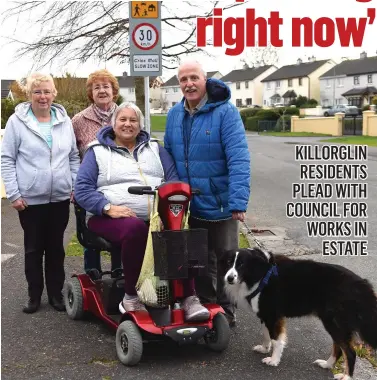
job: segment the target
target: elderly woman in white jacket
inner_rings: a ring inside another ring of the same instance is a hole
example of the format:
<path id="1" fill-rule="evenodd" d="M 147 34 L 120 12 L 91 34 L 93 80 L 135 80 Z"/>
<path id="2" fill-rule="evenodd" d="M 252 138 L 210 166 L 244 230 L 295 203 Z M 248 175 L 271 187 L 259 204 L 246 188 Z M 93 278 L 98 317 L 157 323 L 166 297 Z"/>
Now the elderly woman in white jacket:
<path id="1" fill-rule="evenodd" d="M 43 271 L 43 256 L 45 256 L 45 279 L 49 303 L 58 311 L 65 311 L 62 295 L 62 290 L 65 278 L 64 265 L 65 253 L 63 243 L 63 237 L 69 218 L 70 200 L 72 196 L 73 187 L 80 163 L 75 137 L 70 119 L 62 105 L 52 103 L 57 94 L 52 76 L 36 73 L 27 78 L 26 89 L 30 101 L 19 104 L 7 122 L 3 139 L 1 157 L 2 176 L 7 196 L 12 205 L 18 212 L 21 225 L 24 231 L 25 273 L 28 284 L 29 299 L 23 310 L 26 313 L 34 313 L 40 306 L 44 286 Z"/>
<path id="2" fill-rule="evenodd" d="M 143 116 L 139 108 L 133 103 L 122 103 L 113 114 L 112 126 L 102 128 L 97 134 L 97 141 L 92 143 L 85 155 L 77 177 L 75 192 L 75 199 L 81 207 L 93 214 L 88 221 L 89 229 L 120 247 L 125 281 L 125 296 L 119 306 L 121 313 L 136 310 L 146 310 L 136 294 L 135 286 L 139 276 L 144 256 L 147 241 L 148 229 L 147 223 L 150 215 L 152 205 L 150 197 L 145 197 L 129 194 L 127 189 L 131 186 L 144 185 L 154 187 L 159 185 L 164 181 L 173 181 L 178 179 L 174 161 L 166 150 L 144 130 Z M 195 285 L 193 279 L 184 280 L 184 289 L 185 297 L 183 304 L 186 321 L 205 320 L 209 318 L 209 311 L 201 304 L 195 293 Z"/>

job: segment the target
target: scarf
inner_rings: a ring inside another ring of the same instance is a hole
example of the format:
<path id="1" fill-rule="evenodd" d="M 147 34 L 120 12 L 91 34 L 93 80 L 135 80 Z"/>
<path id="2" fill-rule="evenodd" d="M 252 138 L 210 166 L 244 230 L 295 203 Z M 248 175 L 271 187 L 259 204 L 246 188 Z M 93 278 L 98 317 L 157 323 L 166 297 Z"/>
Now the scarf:
<path id="1" fill-rule="evenodd" d="M 113 102 L 111 106 L 108 111 L 105 111 L 97 106 L 96 104 L 93 104 L 93 111 L 96 116 L 103 126 L 106 125 L 111 125 L 111 118 L 113 114 L 117 107 L 117 104 Z"/>

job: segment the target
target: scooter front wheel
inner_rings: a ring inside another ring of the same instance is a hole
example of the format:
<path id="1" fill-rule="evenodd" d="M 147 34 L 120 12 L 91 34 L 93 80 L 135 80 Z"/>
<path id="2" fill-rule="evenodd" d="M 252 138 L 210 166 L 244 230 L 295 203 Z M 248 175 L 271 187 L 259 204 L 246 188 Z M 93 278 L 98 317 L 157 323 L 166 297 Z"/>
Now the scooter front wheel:
<path id="1" fill-rule="evenodd" d="M 129 366 L 136 365 L 140 361 L 142 356 L 143 346 L 142 337 L 139 329 L 133 321 L 127 320 L 121 323 L 118 327 L 116 334 L 116 349 L 118 358 L 122 364 Z"/>
<path id="2" fill-rule="evenodd" d="M 224 351 L 227 347 L 229 343 L 230 339 L 230 329 L 228 321 L 223 313 L 217 313 L 213 319 L 213 328 L 209 331 L 205 337 L 205 342 L 210 349 L 214 351 L 219 352 Z"/>

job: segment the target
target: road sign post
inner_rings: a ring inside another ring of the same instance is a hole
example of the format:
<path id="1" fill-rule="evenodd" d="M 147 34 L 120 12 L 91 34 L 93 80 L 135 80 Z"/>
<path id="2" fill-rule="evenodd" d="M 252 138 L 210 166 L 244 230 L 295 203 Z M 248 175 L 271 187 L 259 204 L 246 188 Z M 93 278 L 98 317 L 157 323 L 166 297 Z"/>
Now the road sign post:
<path id="1" fill-rule="evenodd" d="M 140 76 L 144 77 L 145 96 L 145 128 L 148 133 L 151 133 L 150 122 L 150 99 L 149 76 L 162 76 L 162 61 L 161 52 L 162 48 L 161 41 L 161 1 L 129 1 L 129 26 L 130 48 L 130 76 Z"/>

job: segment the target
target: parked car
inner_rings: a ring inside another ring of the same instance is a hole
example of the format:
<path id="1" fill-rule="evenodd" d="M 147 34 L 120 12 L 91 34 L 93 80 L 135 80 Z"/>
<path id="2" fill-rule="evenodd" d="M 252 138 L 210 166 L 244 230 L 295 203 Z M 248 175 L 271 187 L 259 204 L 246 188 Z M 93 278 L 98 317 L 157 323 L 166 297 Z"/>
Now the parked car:
<path id="1" fill-rule="evenodd" d="M 283 108 L 288 106 L 282 103 L 276 103 L 272 105 L 272 107 L 277 108 Z"/>
<path id="2" fill-rule="evenodd" d="M 353 117 L 354 116 L 358 116 L 359 114 L 359 110 L 356 106 L 346 105 L 337 105 L 332 107 L 331 107 L 324 112 L 324 116 L 326 117 L 330 116 L 334 116 L 335 114 L 340 112 L 345 114 L 345 117 L 349 116 Z"/>
<path id="3" fill-rule="evenodd" d="M 257 109 L 263 108 L 261 106 L 254 104 L 252 105 L 247 105 L 246 108 L 259 108 Z"/>

